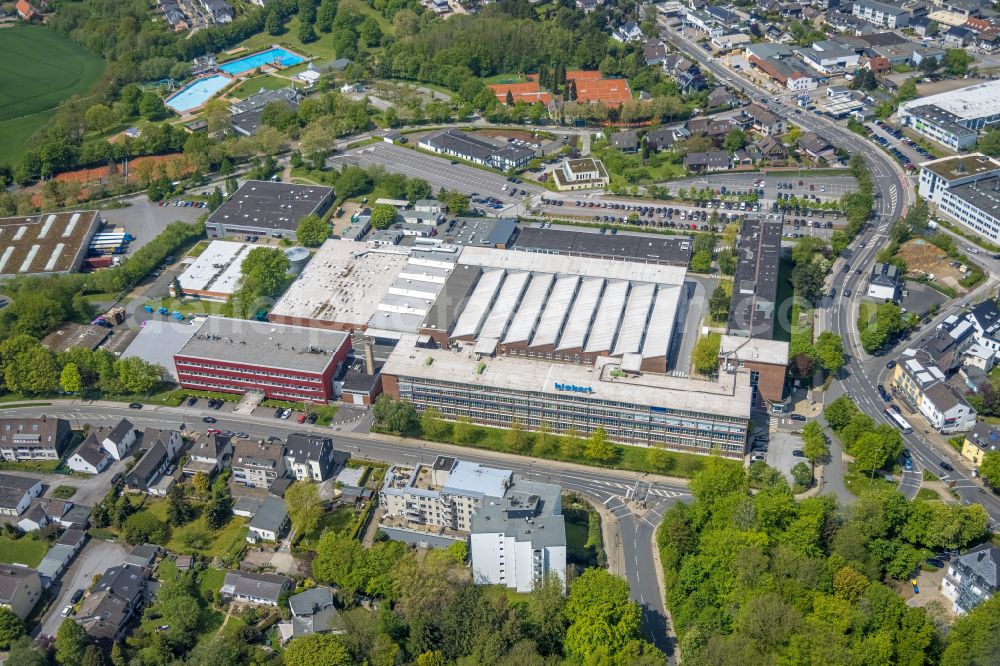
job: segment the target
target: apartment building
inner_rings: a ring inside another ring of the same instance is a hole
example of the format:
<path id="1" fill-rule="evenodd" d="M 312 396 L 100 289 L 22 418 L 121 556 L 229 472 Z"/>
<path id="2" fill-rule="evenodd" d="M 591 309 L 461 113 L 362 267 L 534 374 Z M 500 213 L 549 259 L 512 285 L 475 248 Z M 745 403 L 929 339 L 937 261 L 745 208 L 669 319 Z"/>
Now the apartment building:
<path id="1" fill-rule="evenodd" d="M 401 526 L 425 530 L 445 529 L 469 533 L 472 515 L 485 497 L 502 498 L 514 482 L 512 471 L 486 467 L 477 463 L 471 463 L 440 455 L 431 465 L 420 464 L 413 468 L 392 466 L 386 475 L 380 495 L 380 501 L 383 513 L 382 520 L 388 526 Z"/>
<path id="2" fill-rule="evenodd" d="M 976 411 L 965 399 L 961 393 L 947 382 L 946 374 L 934 360 L 926 348 L 915 349 L 909 348 L 902 352 L 894 369 L 889 383 L 909 406 L 919 411 L 933 428 L 944 434 L 967 431 L 976 424 Z"/>
<path id="3" fill-rule="evenodd" d="M 286 438 L 285 447 L 285 454 L 286 468 L 299 481 L 307 480 L 321 483 L 330 477 L 335 467 L 333 442 L 331 438 L 307 433 L 292 433 Z"/>
<path id="4" fill-rule="evenodd" d="M 71 426 L 67 420 L 42 416 L 41 418 L 14 418 L 0 419 L 0 454 L 6 462 L 41 461 L 59 460 L 71 437 Z"/>
<path id="5" fill-rule="evenodd" d="M 968 155 L 942 158 L 921 164 L 918 193 L 939 212 L 950 218 L 963 227 L 993 242 L 1000 242 L 1000 162 L 978 153 Z"/>
<path id="6" fill-rule="evenodd" d="M 249 440 L 238 440 L 235 444 L 231 463 L 233 480 L 248 487 L 269 488 L 275 480 L 284 477 L 285 471 L 284 444 L 280 442 L 257 442 Z"/>
<path id="7" fill-rule="evenodd" d="M 560 486 L 517 479 L 503 498 L 487 497 L 473 514 L 469 546 L 474 583 L 502 585 L 520 592 L 529 592 L 547 576 L 556 577 L 564 586 L 566 582 L 566 539 L 564 518 L 561 514 Z"/>

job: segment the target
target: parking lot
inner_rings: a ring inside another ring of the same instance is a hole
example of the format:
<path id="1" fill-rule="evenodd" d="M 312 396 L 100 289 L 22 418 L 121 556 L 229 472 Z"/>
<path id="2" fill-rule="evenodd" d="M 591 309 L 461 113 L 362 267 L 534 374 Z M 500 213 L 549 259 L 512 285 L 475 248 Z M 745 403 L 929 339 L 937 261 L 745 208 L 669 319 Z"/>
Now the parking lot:
<path id="1" fill-rule="evenodd" d="M 888 124 L 877 122 L 867 123 L 866 127 L 871 131 L 875 142 L 888 150 L 898 162 L 905 165 L 907 160 L 912 166 L 934 158 L 929 152 L 909 139 L 899 130 Z"/>
<path id="2" fill-rule="evenodd" d="M 506 176 L 462 164 L 453 164 L 446 158 L 429 155 L 410 149 L 384 143 L 374 143 L 328 159 L 328 165 L 340 169 L 345 163 L 365 168 L 377 165 L 389 171 L 426 180 L 435 192 L 442 187 L 447 190 L 498 198 L 506 205 L 507 209 L 494 214 L 514 214 L 519 207 L 521 196 L 512 199 L 507 193 L 511 186 Z M 534 185 L 525 183 L 516 185 L 518 190 L 527 190 L 531 195 L 540 193 L 541 189 Z"/>
<path id="3" fill-rule="evenodd" d="M 150 201 L 146 195 L 142 194 L 124 199 L 131 205 L 126 207 L 102 210 L 101 215 L 107 224 L 122 227 L 135 238 L 130 245 L 130 251 L 134 252 L 154 238 L 172 222 L 181 221 L 193 224 L 203 214 L 207 213 L 207 208 L 203 209 L 192 207 L 178 207 L 173 205 L 174 198 L 170 199 L 170 205 L 161 207 L 158 203 Z"/>
<path id="4" fill-rule="evenodd" d="M 91 587 L 93 575 L 102 574 L 110 567 L 122 562 L 129 552 L 124 546 L 98 539 L 91 539 L 84 546 L 70 566 L 63 574 L 58 585 L 51 590 L 55 596 L 40 624 L 39 635 L 55 636 L 61 623 L 64 619 L 61 615 L 62 609 L 69 604 L 72 593 L 78 589 L 86 590 Z"/>
<path id="5" fill-rule="evenodd" d="M 673 196 L 681 189 L 700 188 L 720 189 L 725 186 L 729 191 L 746 191 L 750 189 L 764 189 L 763 201 L 774 201 L 779 193 L 800 197 L 804 195 L 817 195 L 822 200 L 839 200 L 843 194 L 856 191 L 858 182 L 851 175 L 809 176 L 808 171 L 791 171 L 771 173 L 750 172 L 744 173 L 709 174 L 671 182 L 666 186 Z M 764 180 L 764 185 L 754 185 L 755 181 Z M 778 184 L 788 185 L 779 189 Z"/>
<path id="6" fill-rule="evenodd" d="M 770 432 L 770 441 L 765 457 L 768 465 L 782 472 L 791 484 L 793 482 L 791 472 L 792 467 L 799 462 L 806 462 L 806 459 L 793 456 L 792 451 L 802 449 L 802 438 L 797 434 L 784 431 Z"/>

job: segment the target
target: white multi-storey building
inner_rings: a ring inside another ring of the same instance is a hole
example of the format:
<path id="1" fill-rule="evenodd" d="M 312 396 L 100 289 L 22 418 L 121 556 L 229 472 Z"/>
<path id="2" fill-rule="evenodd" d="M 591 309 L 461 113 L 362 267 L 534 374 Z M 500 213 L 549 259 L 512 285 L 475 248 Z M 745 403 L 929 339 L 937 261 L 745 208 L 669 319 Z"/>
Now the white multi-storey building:
<path id="1" fill-rule="evenodd" d="M 976 233 L 993 242 L 1000 242 L 1000 161 L 976 153 L 965 156 L 948 157 L 935 160 L 922 164 L 918 191 L 921 197 L 937 208 L 939 212 L 951 218 L 967 229 Z"/>

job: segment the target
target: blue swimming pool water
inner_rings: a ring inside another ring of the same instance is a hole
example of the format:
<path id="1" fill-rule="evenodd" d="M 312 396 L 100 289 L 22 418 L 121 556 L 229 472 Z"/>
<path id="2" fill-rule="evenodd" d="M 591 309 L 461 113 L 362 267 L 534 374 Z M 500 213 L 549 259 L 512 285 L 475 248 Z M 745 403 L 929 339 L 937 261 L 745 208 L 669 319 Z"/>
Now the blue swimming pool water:
<path id="1" fill-rule="evenodd" d="M 220 90 L 234 80 L 229 77 L 217 74 L 212 76 L 198 79 L 188 84 L 165 102 L 166 106 L 182 114 L 190 110 L 201 106 Z"/>
<path id="2" fill-rule="evenodd" d="M 238 75 L 247 71 L 253 70 L 263 65 L 277 62 L 281 67 L 289 67 L 303 62 L 303 58 L 282 48 L 277 47 L 219 65 L 219 69 L 231 75 Z"/>

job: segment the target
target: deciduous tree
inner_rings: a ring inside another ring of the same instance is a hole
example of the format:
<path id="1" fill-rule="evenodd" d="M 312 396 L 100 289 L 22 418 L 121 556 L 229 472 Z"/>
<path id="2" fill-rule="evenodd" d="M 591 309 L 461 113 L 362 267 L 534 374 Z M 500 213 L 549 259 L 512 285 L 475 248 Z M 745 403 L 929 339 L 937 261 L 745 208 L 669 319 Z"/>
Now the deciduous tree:
<path id="1" fill-rule="evenodd" d="M 309 215 L 302 218 L 299 222 L 296 232 L 296 238 L 299 243 L 306 247 L 319 247 L 329 236 L 329 224 L 315 215 Z"/>

